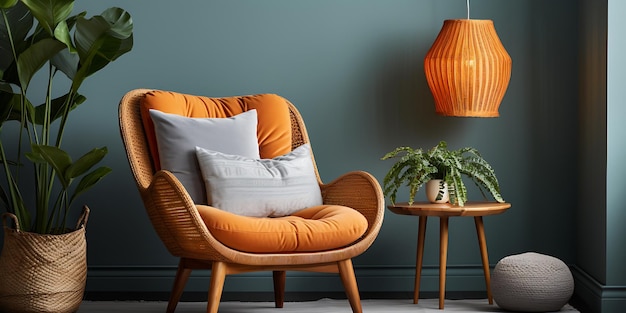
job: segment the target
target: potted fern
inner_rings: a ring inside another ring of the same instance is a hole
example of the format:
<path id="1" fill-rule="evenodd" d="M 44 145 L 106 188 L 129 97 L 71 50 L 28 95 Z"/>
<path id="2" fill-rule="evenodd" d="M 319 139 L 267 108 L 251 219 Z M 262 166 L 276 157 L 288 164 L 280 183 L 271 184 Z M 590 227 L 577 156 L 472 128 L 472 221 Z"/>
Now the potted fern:
<path id="1" fill-rule="evenodd" d="M 85 153 L 74 160 L 62 147 L 63 137 L 70 113 L 87 99 L 77 91 L 85 80 L 131 49 L 133 44 L 132 19 L 127 12 L 119 8 L 110 8 L 88 19 L 85 11 L 73 16 L 74 0 L 0 0 L 0 131 L 9 129 L 9 135 L 0 136 L 0 167 L 4 177 L 0 182 L 0 206 L 7 212 L 2 215 L 2 223 L 5 227 L 4 243 L 0 258 L 0 312 L 75 312 L 82 299 L 86 277 L 86 247 L 84 229 L 89 209 L 83 205 L 83 212 L 75 227 L 68 225 L 76 199 L 110 173 L 110 168 L 96 165 L 107 155 L 107 147 L 99 147 Z M 43 87 L 36 87 L 30 81 L 36 76 L 44 81 Z"/>
<path id="2" fill-rule="evenodd" d="M 474 148 L 468 147 L 455 150 L 449 150 L 445 141 L 441 142 L 426 152 L 421 149 L 413 149 L 409 147 L 399 147 L 383 156 L 382 160 L 394 158 L 400 158 L 393 165 L 386 175 L 383 183 L 384 194 L 389 197 L 391 202 L 395 203 L 397 192 L 400 187 L 405 186 L 409 187 L 409 204 L 413 203 L 416 194 L 420 187 L 432 180 L 437 179 L 441 181 L 433 182 L 436 187 L 436 196 L 430 202 L 438 202 L 445 199 L 447 190 L 450 203 L 463 207 L 467 199 L 467 190 L 462 178 L 463 175 L 471 178 L 485 198 L 485 191 L 489 192 L 497 202 L 503 202 L 498 181 L 494 171 L 487 161 L 483 159 L 479 152 Z"/>

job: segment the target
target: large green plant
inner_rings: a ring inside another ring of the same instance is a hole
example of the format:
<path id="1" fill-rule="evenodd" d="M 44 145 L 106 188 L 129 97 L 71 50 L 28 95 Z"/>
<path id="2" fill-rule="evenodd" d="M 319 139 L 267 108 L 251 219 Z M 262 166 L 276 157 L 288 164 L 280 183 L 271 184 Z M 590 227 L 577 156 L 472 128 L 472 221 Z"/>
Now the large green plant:
<path id="1" fill-rule="evenodd" d="M 39 233 L 52 233 L 65 231 L 69 211 L 77 197 L 92 187 L 112 170 L 106 167 L 95 167 L 107 153 L 107 147 L 95 148 L 74 160 L 60 147 L 70 113 L 87 99 L 77 92 L 85 79 L 132 49 L 133 41 L 131 15 L 120 8 L 110 8 L 88 19 L 85 12 L 73 15 L 74 0 L 0 0 L 0 161 L 7 180 L 1 185 L 0 202 L 7 211 L 16 215 L 22 227 L 27 230 Z M 16 131 L 2 137 L 2 130 L 9 123 L 16 123 Z M 44 84 L 38 84 L 36 88 L 30 88 L 31 81 L 36 75 L 44 79 Z M 22 177 L 33 174 L 34 180 Z M 25 166 L 32 166 L 32 172 Z M 67 92 L 62 91 L 68 85 Z"/>
<path id="2" fill-rule="evenodd" d="M 393 165 L 384 178 L 384 194 L 390 198 L 391 202 L 395 203 L 397 191 L 401 186 L 409 186 L 409 204 L 413 203 L 416 193 L 423 184 L 432 179 L 442 179 L 448 186 L 450 202 L 463 207 L 467 200 L 467 190 L 462 179 L 463 175 L 469 177 L 479 188 L 485 198 L 485 191 L 489 191 L 496 201 L 503 202 L 498 181 L 494 170 L 475 148 L 468 147 L 455 150 L 448 150 L 446 141 L 441 141 L 438 145 L 427 151 L 420 149 L 413 149 L 409 147 L 399 147 L 383 156 L 382 160 L 399 157 L 401 158 Z"/>

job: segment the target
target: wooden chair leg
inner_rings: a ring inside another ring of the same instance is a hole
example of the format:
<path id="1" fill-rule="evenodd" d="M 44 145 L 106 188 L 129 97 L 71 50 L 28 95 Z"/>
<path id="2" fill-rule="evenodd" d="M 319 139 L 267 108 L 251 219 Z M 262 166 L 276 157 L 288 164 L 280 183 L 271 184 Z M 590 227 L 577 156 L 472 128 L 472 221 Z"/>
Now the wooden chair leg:
<path id="1" fill-rule="evenodd" d="M 183 259 L 179 260 L 179 264 L 174 282 L 174 283 L 170 297 L 166 311 L 168 313 L 172 313 L 174 312 L 183 292 L 184 288 L 189 277 L 191 273 L 192 269 L 185 267 L 185 263 Z"/>
<path id="2" fill-rule="evenodd" d="M 362 313 L 362 309 L 361 304 L 360 297 L 355 276 L 351 259 L 347 259 L 338 262 L 339 273 L 350 304 L 352 309 L 353 313 Z"/>
<path id="3" fill-rule="evenodd" d="M 217 313 L 221 299 L 222 292 L 226 274 L 227 270 L 227 265 L 223 262 L 214 262 L 212 266 L 210 285 L 209 293 L 208 294 L 207 313 Z"/>
<path id="4" fill-rule="evenodd" d="M 286 271 L 273 271 L 274 296 L 275 298 L 275 308 L 283 308 L 284 304 L 284 299 L 286 279 Z"/>

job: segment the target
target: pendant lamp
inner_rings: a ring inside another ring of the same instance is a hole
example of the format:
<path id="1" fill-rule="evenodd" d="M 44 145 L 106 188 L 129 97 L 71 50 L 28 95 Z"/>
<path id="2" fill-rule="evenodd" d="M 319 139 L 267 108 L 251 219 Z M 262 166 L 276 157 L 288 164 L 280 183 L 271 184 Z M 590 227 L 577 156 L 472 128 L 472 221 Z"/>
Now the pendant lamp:
<path id="1" fill-rule="evenodd" d="M 445 20 L 442 28 L 435 41 L 425 57 L 424 64 L 426 78 L 435 101 L 436 113 L 447 116 L 474 117 L 499 117 L 498 109 L 507 89 L 510 80 L 512 60 L 498 37 L 492 20 L 483 20 L 469 19 L 469 0 L 467 0 L 468 18 L 464 19 Z"/>

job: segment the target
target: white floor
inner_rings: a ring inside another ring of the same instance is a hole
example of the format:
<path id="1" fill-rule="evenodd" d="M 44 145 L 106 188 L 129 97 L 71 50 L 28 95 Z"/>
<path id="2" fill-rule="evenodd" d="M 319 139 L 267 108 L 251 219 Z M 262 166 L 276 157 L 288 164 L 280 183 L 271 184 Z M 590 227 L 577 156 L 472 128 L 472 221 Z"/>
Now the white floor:
<path id="1" fill-rule="evenodd" d="M 347 300 L 340 300 L 322 299 L 317 301 L 301 302 L 286 302 L 283 309 L 275 309 L 273 303 L 267 302 L 222 302 L 219 309 L 219 313 L 310 313 L 316 312 L 331 313 L 352 313 Z M 420 299 L 418 304 L 413 304 L 412 300 L 403 299 L 399 300 L 362 300 L 363 313 L 438 313 L 442 312 L 438 307 L 438 299 Z M 138 313 L 165 312 L 166 302 L 116 301 L 84 301 L 77 313 Z M 489 305 L 487 299 L 473 299 L 469 300 L 445 300 L 444 312 L 470 313 L 483 312 L 507 312 L 499 308 L 496 304 Z M 176 313 L 197 313 L 206 312 L 206 302 L 181 302 L 176 309 Z M 569 304 L 557 312 L 579 312 Z"/>

